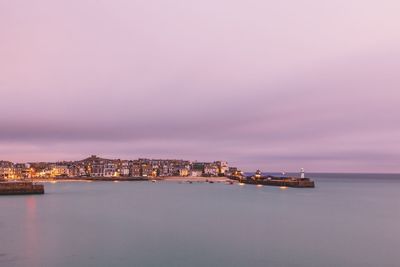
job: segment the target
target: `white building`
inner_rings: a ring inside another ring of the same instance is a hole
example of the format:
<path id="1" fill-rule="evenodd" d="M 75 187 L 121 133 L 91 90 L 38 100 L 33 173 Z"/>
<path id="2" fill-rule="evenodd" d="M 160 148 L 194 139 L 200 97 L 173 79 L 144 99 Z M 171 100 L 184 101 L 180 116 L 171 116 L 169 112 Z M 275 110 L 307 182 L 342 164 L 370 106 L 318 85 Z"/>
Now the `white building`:
<path id="1" fill-rule="evenodd" d="M 195 177 L 201 177 L 203 174 L 204 173 L 200 170 L 191 170 L 190 172 L 190 176 Z"/>
<path id="2" fill-rule="evenodd" d="M 117 168 L 116 164 L 111 162 L 108 162 L 104 164 L 103 176 L 108 177 L 116 176 L 118 175 L 117 172 Z"/>
<path id="3" fill-rule="evenodd" d="M 215 162 L 219 169 L 219 173 L 223 175 L 226 173 L 224 172 L 228 172 L 229 168 L 228 163 L 224 161 L 217 161 Z"/>
<path id="4" fill-rule="evenodd" d="M 120 171 L 119 172 L 121 176 L 125 176 L 126 177 L 130 175 L 130 167 L 128 162 L 122 162 Z"/>
<path id="5" fill-rule="evenodd" d="M 206 164 L 204 170 L 204 174 L 207 176 L 218 176 L 219 172 L 219 167 L 217 165 L 213 164 Z"/>
<path id="6" fill-rule="evenodd" d="M 57 165 L 52 168 L 51 175 L 52 177 L 63 176 L 69 176 L 70 173 L 69 170 L 68 166 L 64 165 Z"/>

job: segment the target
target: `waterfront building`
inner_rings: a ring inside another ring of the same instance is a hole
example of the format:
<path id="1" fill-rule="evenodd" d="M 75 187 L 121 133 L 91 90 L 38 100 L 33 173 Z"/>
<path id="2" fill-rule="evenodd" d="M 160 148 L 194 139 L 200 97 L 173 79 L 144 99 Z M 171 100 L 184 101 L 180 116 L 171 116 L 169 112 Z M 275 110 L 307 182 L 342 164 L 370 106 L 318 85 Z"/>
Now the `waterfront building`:
<path id="1" fill-rule="evenodd" d="M 221 176 L 225 175 L 225 171 L 226 173 L 229 169 L 228 163 L 224 161 L 216 161 L 215 163 L 218 167 L 218 174 L 222 175 Z"/>
<path id="2" fill-rule="evenodd" d="M 6 161 L 0 161 L 0 179 L 13 179 L 14 175 L 14 165 L 12 162 Z"/>
<path id="3" fill-rule="evenodd" d="M 141 175 L 141 165 L 139 163 L 133 162 L 132 162 L 130 166 L 130 176 L 133 177 L 140 177 Z"/>
<path id="4" fill-rule="evenodd" d="M 169 166 L 168 172 L 168 176 L 178 176 L 181 168 L 183 168 L 179 163 L 175 162 L 176 163 L 170 163 Z"/>
<path id="5" fill-rule="evenodd" d="M 224 175 L 228 177 L 228 176 L 232 176 L 234 174 L 238 171 L 238 168 L 234 167 L 229 167 L 228 171 L 226 171 Z"/>
<path id="6" fill-rule="evenodd" d="M 44 178 L 46 177 L 45 173 L 46 174 L 49 176 L 51 175 L 48 173 L 51 168 L 52 164 L 47 162 L 37 162 L 35 163 L 29 163 L 30 167 L 31 174 L 32 178 Z"/>
<path id="7" fill-rule="evenodd" d="M 51 178 L 52 176 L 52 167 L 48 167 L 48 168 L 43 169 L 38 172 L 37 171 L 35 177 L 40 178 Z"/>
<path id="8" fill-rule="evenodd" d="M 151 176 L 156 177 L 154 176 L 159 176 L 161 172 L 161 170 L 158 164 L 153 164 L 152 167 L 152 171 Z"/>
<path id="9" fill-rule="evenodd" d="M 87 174 L 85 167 L 83 164 L 76 163 L 68 165 L 68 169 L 69 177 L 79 177 L 86 176 Z"/>
<path id="10" fill-rule="evenodd" d="M 70 173 L 69 172 L 70 170 L 68 166 L 64 165 L 55 165 L 51 171 L 51 176 L 54 177 L 69 177 Z"/>
<path id="11" fill-rule="evenodd" d="M 93 155 L 85 159 L 76 161 L 48 162 L 41 162 L 21 163 L 15 164 L 8 161 L 0 161 L 0 178 L 9 179 L 45 178 L 66 177 L 81 177 L 85 176 L 94 177 L 117 177 L 115 176 L 129 177 L 182 176 L 219 176 L 223 174 L 231 174 L 235 169 L 229 169 L 226 162 L 220 161 L 216 161 L 212 163 L 206 162 L 191 162 L 186 160 L 170 159 L 151 159 L 141 158 L 134 160 L 106 159 Z"/>
<path id="12" fill-rule="evenodd" d="M 121 164 L 119 171 L 119 175 L 124 177 L 128 177 L 130 174 L 130 169 L 129 162 L 127 161 L 122 161 Z"/>
<path id="13" fill-rule="evenodd" d="M 188 169 L 185 167 L 181 168 L 183 167 L 179 168 L 179 176 L 180 176 L 184 177 L 189 176 L 190 172 L 189 169 Z"/>
<path id="14" fill-rule="evenodd" d="M 117 163 L 111 162 L 112 161 L 108 161 L 104 163 L 103 168 L 103 175 L 101 176 L 108 177 L 118 176 L 117 167 Z"/>
<path id="15" fill-rule="evenodd" d="M 148 164 L 142 164 L 141 167 L 141 174 L 140 176 L 146 177 L 153 176 L 153 170 L 152 165 Z"/>
<path id="16" fill-rule="evenodd" d="M 197 170 L 193 170 L 193 168 L 190 172 L 190 176 L 195 177 L 199 177 L 203 176 L 203 171 Z"/>
<path id="17" fill-rule="evenodd" d="M 16 179 L 26 179 L 31 178 L 31 173 L 30 164 L 26 163 L 18 163 L 14 165 L 14 173 L 13 178 Z"/>
<path id="18" fill-rule="evenodd" d="M 220 170 L 219 166 L 216 165 L 218 164 L 212 163 L 208 164 L 205 164 L 204 169 L 204 175 L 207 176 L 218 176 L 219 174 L 219 170 Z"/>
<path id="19" fill-rule="evenodd" d="M 97 163 L 89 164 L 88 169 L 90 176 L 95 177 L 100 177 L 104 176 L 104 163 L 102 162 L 95 162 Z"/>
<path id="20" fill-rule="evenodd" d="M 159 176 L 159 169 L 153 169 L 150 176 L 152 177 L 156 177 Z"/>
<path id="21" fill-rule="evenodd" d="M 193 162 L 191 168 L 190 172 L 190 176 L 196 177 L 203 176 L 204 170 L 204 168 L 207 163 L 197 162 Z"/>
<path id="22" fill-rule="evenodd" d="M 92 155 L 92 156 L 81 161 L 85 167 L 86 172 L 89 176 L 94 177 L 100 177 L 104 176 L 104 165 L 106 160 L 100 158 L 95 155 Z"/>
<path id="23" fill-rule="evenodd" d="M 161 168 L 160 169 L 160 176 L 170 176 L 170 166 L 167 164 L 163 164 Z"/>
<path id="24" fill-rule="evenodd" d="M 160 168 L 159 175 L 162 176 L 173 176 L 178 174 L 179 170 L 179 166 L 176 165 L 176 163 L 169 161 L 163 161 L 162 167 Z"/>

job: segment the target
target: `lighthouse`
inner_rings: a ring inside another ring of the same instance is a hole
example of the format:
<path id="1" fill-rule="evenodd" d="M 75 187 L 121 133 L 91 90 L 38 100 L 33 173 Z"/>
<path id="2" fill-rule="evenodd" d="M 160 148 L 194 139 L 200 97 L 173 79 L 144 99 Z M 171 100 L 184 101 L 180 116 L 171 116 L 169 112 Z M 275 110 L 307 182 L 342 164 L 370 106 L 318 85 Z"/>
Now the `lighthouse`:
<path id="1" fill-rule="evenodd" d="M 262 175 L 262 172 L 259 170 L 257 170 L 254 176 L 254 180 L 256 180 L 256 181 L 261 179 Z"/>
<path id="2" fill-rule="evenodd" d="M 300 176 L 303 180 L 305 177 L 305 173 L 304 168 L 301 168 L 300 173 L 301 175 Z"/>

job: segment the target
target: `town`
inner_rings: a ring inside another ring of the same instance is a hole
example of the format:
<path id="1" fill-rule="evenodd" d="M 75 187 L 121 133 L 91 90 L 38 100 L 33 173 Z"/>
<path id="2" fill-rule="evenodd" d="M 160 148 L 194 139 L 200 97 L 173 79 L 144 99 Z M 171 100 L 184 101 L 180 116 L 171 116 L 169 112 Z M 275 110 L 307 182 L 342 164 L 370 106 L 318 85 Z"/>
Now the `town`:
<path id="1" fill-rule="evenodd" d="M 14 163 L 9 161 L 0 161 L 0 195 L 15 194 L 44 194 L 44 185 L 34 183 L 48 181 L 54 183 L 58 181 L 78 180 L 87 181 L 150 181 L 155 182 L 159 180 L 175 181 L 192 183 L 195 182 L 206 182 L 210 183 L 219 182 L 223 182 L 229 184 L 237 183 L 240 185 L 250 184 L 259 186 L 279 186 L 282 188 L 292 187 L 303 188 L 315 188 L 314 181 L 304 177 L 304 171 L 302 168 L 300 177 L 273 176 L 269 175 L 265 176 L 258 169 L 253 176 L 245 176 L 243 172 L 234 167 L 230 167 L 226 161 L 202 162 L 185 160 L 167 159 L 152 159 L 140 158 L 136 160 L 106 159 L 93 155 L 85 159 L 76 161 L 46 162 Z"/>
<path id="2" fill-rule="evenodd" d="M 201 162 L 185 160 L 157 159 L 149 159 L 141 158 L 134 160 L 106 159 L 93 155 L 85 159 L 77 161 L 45 162 L 15 163 L 8 161 L 0 161 L 0 180 L 14 180 L 55 179 L 78 178 L 133 178 L 152 179 L 158 177 L 171 177 L 175 176 L 184 177 L 227 177 L 241 173 L 236 167 L 229 167 L 227 162 L 223 161 L 205 162 Z"/>

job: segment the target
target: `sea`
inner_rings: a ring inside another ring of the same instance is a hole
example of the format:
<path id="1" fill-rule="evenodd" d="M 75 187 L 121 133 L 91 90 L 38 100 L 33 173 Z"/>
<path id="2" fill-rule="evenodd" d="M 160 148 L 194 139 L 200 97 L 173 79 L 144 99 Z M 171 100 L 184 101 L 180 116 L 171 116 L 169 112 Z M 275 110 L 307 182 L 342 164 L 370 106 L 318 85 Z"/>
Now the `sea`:
<path id="1" fill-rule="evenodd" d="M 266 266 L 279 267 L 325 267 L 369 267 L 400 266 L 400 174 L 320 174 L 307 174 L 316 181 L 316 189 L 269 187 L 258 187 L 251 185 L 228 185 L 223 183 L 133 182 L 62 182 L 45 184 L 46 195 L 12 196 L 0 196 L 0 267 L 23 266 L 38 267 L 163 266 L 201 267 L 205 266 L 228 267 Z"/>

